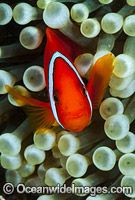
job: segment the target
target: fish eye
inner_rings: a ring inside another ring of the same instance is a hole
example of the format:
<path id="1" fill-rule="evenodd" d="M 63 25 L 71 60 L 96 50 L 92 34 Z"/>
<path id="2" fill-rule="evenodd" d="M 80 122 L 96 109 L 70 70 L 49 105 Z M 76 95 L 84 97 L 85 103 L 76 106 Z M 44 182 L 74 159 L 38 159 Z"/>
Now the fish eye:
<path id="1" fill-rule="evenodd" d="M 83 87 L 83 94 L 87 94 L 85 93 L 86 91 L 84 85 Z"/>
<path id="2" fill-rule="evenodd" d="M 85 85 L 84 85 L 81 83 L 79 83 L 79 87 L 81 91 L 85 96 L 86 94 L 86 90 Z"/>
<path id="3" fill-rule="evenodd" d="M 55 103 L 58 103 L 59 101 L 59 93 L 57 89 L 55 89 L 53 95 L 53 96 Z"/>
<path id="4" fill-rule="evenodd" d="M 58 98 L 55 94 L 54 97 L 55 102 L 58 102 Z"/>

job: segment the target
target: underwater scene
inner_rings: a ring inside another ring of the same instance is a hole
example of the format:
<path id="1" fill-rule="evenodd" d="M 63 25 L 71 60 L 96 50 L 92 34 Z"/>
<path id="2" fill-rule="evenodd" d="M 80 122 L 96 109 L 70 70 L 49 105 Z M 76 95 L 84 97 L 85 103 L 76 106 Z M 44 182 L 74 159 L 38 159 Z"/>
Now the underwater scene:
<path id="1" fill-rule="evenodd" d="M 135 200 L 135 0 L 21 0 L 0 0 L 0 7 L 0 200 Z"/>

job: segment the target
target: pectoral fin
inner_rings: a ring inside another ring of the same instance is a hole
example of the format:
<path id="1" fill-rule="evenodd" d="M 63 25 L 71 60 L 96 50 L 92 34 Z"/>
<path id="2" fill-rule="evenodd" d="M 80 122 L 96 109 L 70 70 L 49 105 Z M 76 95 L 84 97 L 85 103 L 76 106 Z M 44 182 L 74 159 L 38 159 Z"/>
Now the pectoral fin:
<path id="1" fill-rule="evenodd" d="M 10 93 L 14 97 L 17 104 L 24 107 L 24 109 L 27 115 L 30 122 L 30 123 L 32 130 L 33 131 L 37 133 L 40 132 L 37 130 L 41 129 L 50 128 L 53 124 L 55 121 L 55 119 L 53 115 L 50 103 L 46 103 L 35 99 L 24 96 L 18 93 L 12 88 L 10 86 L 6 85 L 5 87 L 9 94 Z"/>
<path id="2" fill-rule="evenodd" d="M 97 60 L 93 67 L 91 71 L 90 78 L 87 86 L 87 90 L 89 94 L 90 98 L 91 99 L 93 108 L 95 109 L 99 107 L 105 93 L 107 87 L 109 83 L 112 72 L 114 68 L 113 63 L 114 56 L 110 53 L 106 55 L 105 55 Z"/>

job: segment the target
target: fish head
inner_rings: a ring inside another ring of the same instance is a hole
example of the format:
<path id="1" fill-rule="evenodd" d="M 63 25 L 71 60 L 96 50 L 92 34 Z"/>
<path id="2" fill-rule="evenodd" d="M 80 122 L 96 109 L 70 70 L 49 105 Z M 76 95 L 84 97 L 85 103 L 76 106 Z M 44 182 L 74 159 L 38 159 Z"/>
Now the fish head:
<path id="1" fill-rule="evenodd" d="M 53 56 L 50 63 L 49 70 L 49 91 L 50 101 L 53 113 L 55 118 L 60 125 L 64 128 L 70 131 L 76 132 L 80 131 L 85 128 L 85 127 L 89 122 L 91 118 L 92 112 L 92 105 L 87 91 L 84 83 L 71 61 L 68 59 L 62 54 L 58 52 L 56 52 Z"/>

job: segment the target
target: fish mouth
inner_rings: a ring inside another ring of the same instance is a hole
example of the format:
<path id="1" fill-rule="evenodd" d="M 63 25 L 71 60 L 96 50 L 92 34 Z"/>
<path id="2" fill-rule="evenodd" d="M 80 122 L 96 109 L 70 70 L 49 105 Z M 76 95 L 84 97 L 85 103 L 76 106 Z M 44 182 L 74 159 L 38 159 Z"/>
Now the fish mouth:
<path id="1" fill-rule="evenodd" d="M 71 116 L 72 119 L 76 119 L 81 117 L 85 114 L 79 113 L 77 114 L 75 114 Z"/>
<path id="2" fill-rule="evenodd" d="M 72 114 L 70 118 L 73 119 L 75 119 L 88 116 L 88 114 L 87 110 L 84 109 L 80 111 L 73 114 Z M 70 115 L 69 114 L 69 116 L 70 116 Z"/>
<path id="3" fill-rule="evenodd" d="M 72 114 L 74 113 L 71 114 L 73 115 L 67 116 L 68 117 L 64 118 L 65 122 L 65 126 L 64 126 L 66 129 L 71 131 L 72 132 L 79 132 L 83 130 L 88 123 L 89 121 L 89 115 L 87 113 L 83 113 L 79 112 L 77 113 Z"/>

